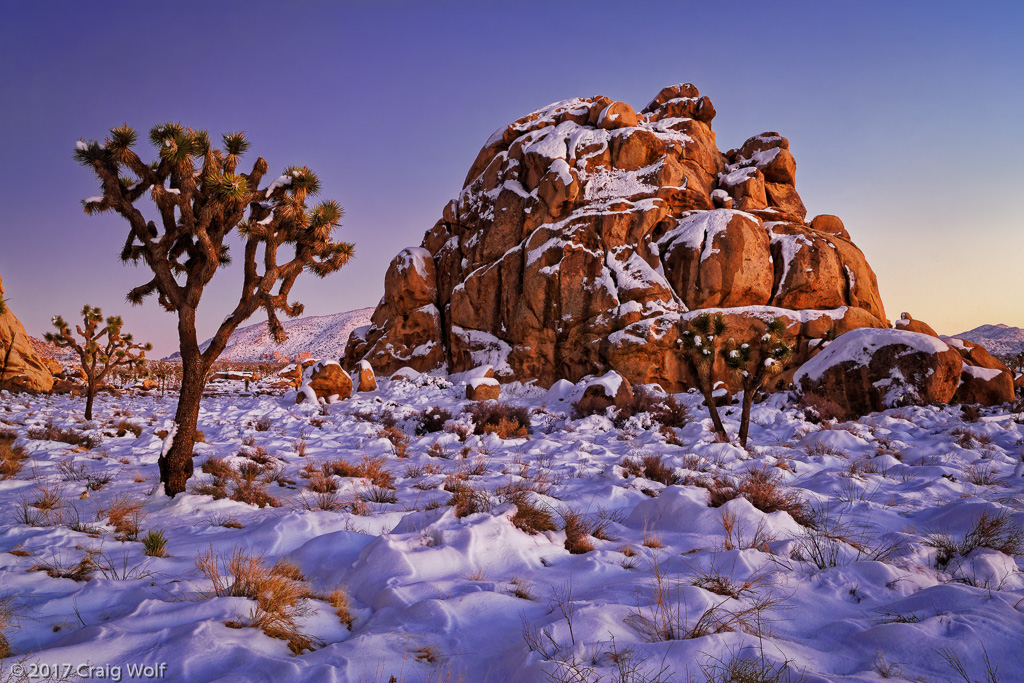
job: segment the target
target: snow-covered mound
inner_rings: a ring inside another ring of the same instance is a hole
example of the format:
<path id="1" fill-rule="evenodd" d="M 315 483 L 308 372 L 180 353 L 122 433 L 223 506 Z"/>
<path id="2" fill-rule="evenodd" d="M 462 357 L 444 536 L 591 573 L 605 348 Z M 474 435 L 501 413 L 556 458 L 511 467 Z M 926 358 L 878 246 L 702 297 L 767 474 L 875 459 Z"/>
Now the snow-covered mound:
<path id="1" fill-rule="evenodd" d="M 296 357 L 305 352 L 316 358 L 338 358 L 342 356 L 350 334 L 355 328 L 368 324 L 374 308 L 365 308 L 324 316 L 314 316 L 282 321 L 289 338 L 281 345 L 276 344 L 270 335 L 266 321 L 236 330 L 219 360 L 224 361 L 247 362 L 269 361 Z M 178 360 L 181 354 L 173 353 L 167 360 Z M 206 340 L 200 347 L 205 351 L 211 340 Z"/>
<path id="2" fill-rule="evenodd" d="M 975 343 L 984 347 L 991 353 L 997 355 L 1014 355 L 1024 352 L 1024 328 L 1014 327 L 1003 324 L 986 324 L 955 336 Z"/>

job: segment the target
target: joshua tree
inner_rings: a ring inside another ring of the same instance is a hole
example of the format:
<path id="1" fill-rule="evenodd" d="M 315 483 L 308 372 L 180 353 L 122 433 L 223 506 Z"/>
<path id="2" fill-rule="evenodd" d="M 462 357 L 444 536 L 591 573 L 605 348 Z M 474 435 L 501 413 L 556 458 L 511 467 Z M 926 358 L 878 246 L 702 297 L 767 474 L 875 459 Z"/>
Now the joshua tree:
<path id="1" fill-rule="evenodd" d="M 81 344 L 76 340 L 69 325 L 59 316 L 52 318 L 57 333 L 48 332 L 44 334 L 45 340 L 61 348 L 71 348 L 78 354 L 87 385 L 86 395 L 85 420 L 91 420 L 95 394 L 109 373 L 116 368 L 135 368 L 145 363 L 145 352 L 152 349 L 151 343 L 135 344 L 132 334 L 122 333 L 123 321 L 119 316 L 107 317 L 104 327 L 99 326 L 104 323 L 101 309 L 85 305 L 82 311 L 84 326 L 76 326 L 77 333 L 82 339 Z"/>
<path id="2" fill-rule="evenodd" d="M 727 366 L 739 375 L 743 393 L 739 440 L 741 446 L 746 447 L 751 410 L 754 396 L 769 378 L 783 371 L 787 362 L 793 356 L 794 350 L 783 339 L 786 327 L 784 321 L 778 318 L 773 318 L 759 339 L 737 345 L 731 338 L 727 345 L 724 359 Z"/>
<path id="3" fill-rule="evenodd" d="M 696 380 L 698 389 L 705 398 L 716 433 L 722 437 L 726 437 L 727 433 L 719 415 L 714 394 L 716 384 L 715 367 L 723 341 L 722 337 L 727 327 L 722 315 L 717 313 L 714 317 L 707 313 L 702 313 L 690 321 L 688 327 L 681 332 L 681 344 L 685 358 Z"/>
<path id="4" fill-rule="evenodd" d="M 136 305 L 152 294 L 165 309 L 176 314 L 182 366 L 182 380 L 171 446 L 158 461 L 166 495 L 182 493 L 192 472 L 192 452 L 205 377 L 235 329 L 261 307 L 267 314 L 270 331 L 279 343 L 286 337 L 276 312 L 298 317 L 304 306 L 286 299 L 297 277 L 304 269 L 321 278 L 340 269 L 353 255 L 353 245 L 332 240 L 332 232 L 339 224 L 343 213 L 336 201 L 324 201 L 309 210 L 305 199 L 320 192 L 320 180 L 308 167 L 289 167 L 266 187 L 259 187 L 269 167 L 265 159 L 259 156 L 248 174 L 235 172 L 240 158 L 251 146 L 242 132 L 222 135 L 223 149 L 213 147 L 206 132 L 168 123 L 152 128 L 148 140 L 158 149 L 158 160 L 147 165 L 133 149 L 139 135 L 126 125 L 112 129 L 103 143 L 78 141 L 74 157 L 97 174 L 102 186 L 102 196 L 83 200 L 86 214 L 114 211 L 129 223 L 128 236 L 121 255 L 124 262 L 147 264 L 154 278 L 130 291 L 127 300 Z M 237 228 L 243 247 L 243 276 L 239 302 L 224 318 L 206 351 L 200 351 L 196 328 L 196 310 L 205 289 L 219 268 L 229 263 L 229 248 L 224 240 Z M 160 221 L 148 221 L 135 203 L 148 192 L 156 206 Z"/>

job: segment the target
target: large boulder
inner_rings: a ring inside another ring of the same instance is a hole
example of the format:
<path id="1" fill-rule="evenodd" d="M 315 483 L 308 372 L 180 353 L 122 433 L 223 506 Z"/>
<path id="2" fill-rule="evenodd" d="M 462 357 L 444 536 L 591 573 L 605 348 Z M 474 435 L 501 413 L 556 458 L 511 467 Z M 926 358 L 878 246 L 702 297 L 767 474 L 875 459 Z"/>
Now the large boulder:
<path id="1" fill-rule="evenodd" d="M 742 327 L 752 332 L 765 318 L 761 306 L 794 319 L 791 341 L 809 353 L 812 341 L 834 336 L 855 326 L 888 327 L 874 274 L 839 218 L 823 215 L 806 224 L 806 210 L 795 188 L 796 164 L 787 139 L 775 132 L 753 136 L 737 149 L 721 153 L 710 125 L 716 109 L 692 84 L 666 87 L 639 113 L 627 104 L 600 97 L 562 101 L 532 113 L 494 132 L 472 164 L 459 197 L 449 202 L 418 248 L 402 250 L 387 270 L 384 295 L 368 327 L 353 332 L 345 356 L 348 368 L 365 359 L 385 373 L 407 365 L 421 372 L 445 366 L 457 374 L 484 364 L 492 365 L 499 380 L 535 381 L 541 386 L 616 371 L 632 382 L 656 381 L 667 390 L 679 391 L 692 383 L 678 357 L 678 329 L 694 311 L 720 309 L 750 321 Z"/>
<path id="2" fill-rule="evenodd" d="M 603 412 L 609 407 L 623 408 L 633 400 L 634 396 L 630 383 L 621 375 L 613 370 L 588 382 L 585 387 L 581 397 L 576 404 L 576 408 L 580 413 L 585 415 Z"/>
<path id="3" fill-rule="evenodd" d="M 53 372 L 46 359 L 37 354 L 24 327 L 7 305 L 3 303 L 0 307 L 0 390 L 33 391 L 49 392 L 53 386 Z M 0 279 L 0 301 L 4 293 L 2 279 Z"/>
<path id="4" fill-rule="evenodd" d="M 959 384 L 963 362 L 959 353 L 940 339 L 925 334 L 894 329 L 859 328 L 841 335 L 795 372 L 794 382 L 807 403 L 830 403 L 836 405 L 842 419 L 852 419 L 868 413 L 898 406 L 948 403 L 953 397 Z"/>
<path id="5" fill-rule="evenodd" d="M 954 397 L 955 402 L 989 406 L 1012 402 L 1015 398 L 1015 385 L 1013 373 L 1004 363 L 990 354 L 983 346 L 960 338 L 942 337 L 943 341 L 959 352 L 964 362 L 960 384 Z"/>
<path id="6" fill-rule="evenodd" d="M 311 365 L 304 370 L 302 383 L 295 402 L 301 404 L 304 400 L 312 402 L 343 400 L 349 398 L 352 394 L 353 385 L 351 377 L 344 371 L 338 362 L 330 360 L 321 360 Z"/>

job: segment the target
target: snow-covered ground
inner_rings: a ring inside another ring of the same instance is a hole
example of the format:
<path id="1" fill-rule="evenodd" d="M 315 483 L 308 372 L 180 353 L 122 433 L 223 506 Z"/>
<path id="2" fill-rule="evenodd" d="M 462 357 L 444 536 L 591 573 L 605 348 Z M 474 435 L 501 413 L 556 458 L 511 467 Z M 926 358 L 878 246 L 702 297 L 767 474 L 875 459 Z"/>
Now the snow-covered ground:
<path id="1" fill-rule="evenodd" d="M 128 665 L 166 665 L 164 681 L 607 681 L 801 680 L 807 681 L 950 680 L 989 680 L 986 658 L 1000 681 L 1024 681 L 1024 577 L 1021 573 L 1024 429 L 1019 417 L 993 409 L 967 424 L 956 407 L 899 408 L 844 424 L 813 424 L 781 394 L 755 407 L 749 451 L 716 440 L 696 395 L 677 396 L 691 416 L 682 428 L 661 429 L 642 413 L 618 428 L 604 415 L 572 420 L 567 401 L 537 388 L 503 384 L 503 400 L 530 410 L 530 438 L 470 435 L 464 384 L 381 380 L 378 391 L 328 406 L 296 405 L 293 392 L 282 397 L 225 396 L 205 399 L 199 425 L 206 440 L 196 446 L 194 492 L 170 499 L 157 492 L 157 459 L 174 410 L 174 397 L 98 397 L 94 424 L 82 425 L 80 399 L 0 395 L 0 433 L 15 431 L 29 458 L 18 475 L 0 482 L 0 604 L 17 616 L 5 633 L 14 654 L 3 661 L 2 682 L 64 664 L 109 681 L 116 666 L 129 681 Z M 227 576 L 219 591 L 199 563 L 226 564 L 232 553 L 280 570 L 259 604 Z M 284 634 L 308 636 L 313 649 L 295 655 L 285 639 L 266 636 L 268 594 L 283 587 L 300 591 L 285 610 Z M 277 507 L 214 498 L 215 482 L 199 465 L 220 458 L 228 495 L 244 484 L 252 501 L 263 487 Z M 511 499 L 551 513 L 557 529 L 530 534 L 514 525 Z M 100 437 L 91 449 L 26 435 L 48 424 Z M 436 405 L 453 413 L 446 430 L 416 435 L 419 412 Z M 392 480 L 337 476 L 368 460 L 389 472 Z M 167 557 L 147 556 L 140 541 L 152 530 L 165 533 Z M 574 534 L 569 546 L 594 546 L 588 553 L 569 553 L 564 520 L 599 537 Z M 745 678 L 725 674 L 743 667 L 779 674 Z M 110 523 L 110 510 L 128 512 L 119 532 Z M 728 408 L 725 423 L 734 433 L 738 409 Z M 79 569 L 81 580 L 54 578 Z"/>

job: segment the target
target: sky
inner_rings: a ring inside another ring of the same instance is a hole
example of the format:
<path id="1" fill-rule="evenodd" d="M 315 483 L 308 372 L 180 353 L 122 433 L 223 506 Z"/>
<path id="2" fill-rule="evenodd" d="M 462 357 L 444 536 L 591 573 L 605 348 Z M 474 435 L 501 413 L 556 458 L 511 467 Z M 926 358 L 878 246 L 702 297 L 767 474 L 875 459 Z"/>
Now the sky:
<path id="1" fill-rule="evenodd" d="M 308 165 L 322 178 L 322 197 L 337 200 L 347 211 L 337 238 L 355 243 L 356 259 L 325 281 L 303 274 L 292 291 L 308 315 L 323 315 L 377 304 L 388 262 L 404 246 L 417 245 L 459 189 L 478 151 L 492 131 L 546 104 L 567 98 L 605 95 L 641 108 L 664 86 L 689 81 L 712 99 L 719 114 L 712 124 L 723 152 L 764 130 L 788 136 L 797 164 L 797 188 L 810 214 L 839 214 L 876 273 L 889 319 L 907 311 L 947 335 L 992 322 L 1024 327 L 1024 215 L 1014 203 L 1024 187 L 1024 42 L 1019 38 L 1024 6 L 1008 2 L 612 2 L 565 0 L 557 2 L 234 2 L 209 0 L 195 3 L 48 2 L 5 4 L 0 34 L 0 270 L 10 307 L 33 335 L 41 336 L 55 313 L 74 318 L 86 302 L 125 319 L 125 330 L 153 343 L 156 358 L 177 350 L 175 318 L 149 299 L 139 308 L 125 302 L 126 291 L 150 279 L 148 271 L 119 263 L 128 225 L 114 214 L 86 216 L 80 201 L 100 192 L 94 175 L 71 158 L 77 139 L 102 139 L 110 128 L 126 122 L 143 132 L 168 119 L 218 134 L 243 129 L 253 144 L 243 168 L 262 154 L 275 174 L 289 165 Z M 213 279 L 199 309 L 199 337 L 205 340 L 237 301 L 241 271 L 226 268 Z"/>

